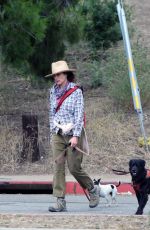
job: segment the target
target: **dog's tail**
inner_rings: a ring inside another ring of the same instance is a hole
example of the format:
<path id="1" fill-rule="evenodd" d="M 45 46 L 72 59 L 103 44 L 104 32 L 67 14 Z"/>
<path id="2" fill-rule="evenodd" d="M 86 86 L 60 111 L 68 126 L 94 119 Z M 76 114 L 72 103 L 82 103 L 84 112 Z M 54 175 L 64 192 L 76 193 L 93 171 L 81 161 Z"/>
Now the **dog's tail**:
<path id="1" fill-rule="evenodd" d="M 120 180 L 116 186 L 117 187 L 119 187 L 121 184 Z"/>

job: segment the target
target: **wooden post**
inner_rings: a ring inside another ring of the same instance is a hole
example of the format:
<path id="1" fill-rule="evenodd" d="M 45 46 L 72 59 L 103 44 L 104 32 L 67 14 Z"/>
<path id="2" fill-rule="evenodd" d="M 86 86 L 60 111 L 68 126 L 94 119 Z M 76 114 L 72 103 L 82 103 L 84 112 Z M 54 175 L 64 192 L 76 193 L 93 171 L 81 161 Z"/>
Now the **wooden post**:
<path id="1" fill-rule="evenodd" d="M 39 160 L 40 159 L 40 155 L 38 141 L 38 120 L 36 115 L 22 115 L 22 120 L 23 138 L 23 149 L 21 155 L 21 161 L 25 161 L 27 160 L 31 162 L 34 162 Z"/>

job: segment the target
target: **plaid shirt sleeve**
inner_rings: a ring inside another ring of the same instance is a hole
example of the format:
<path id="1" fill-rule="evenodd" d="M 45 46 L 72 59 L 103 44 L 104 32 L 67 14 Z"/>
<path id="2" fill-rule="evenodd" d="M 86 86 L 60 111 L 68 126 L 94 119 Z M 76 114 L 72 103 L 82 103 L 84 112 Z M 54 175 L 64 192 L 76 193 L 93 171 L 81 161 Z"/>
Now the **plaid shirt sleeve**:
<path id="1" fill-rule="evenodd" d="M 84 110 L 84 104 L 83 95 L 81 89 L 79 89 L 75 92 L 77 93 L 75 103 L 74 117 L 75 121 L 75 126 L 73 130 L 73 136 L 80 136 L 81 134 L 81 133 L 83 126 Z"/>
<path id="2" fill-rule="evenodd" d="M 53 89 L 50 89 L 49 92 L 49 119 L 50 129 L 51 133 L 54 127 L 52 126 L 54 126 L 53 123 L 54 118 L 55 114 L 53 106 Z"/>

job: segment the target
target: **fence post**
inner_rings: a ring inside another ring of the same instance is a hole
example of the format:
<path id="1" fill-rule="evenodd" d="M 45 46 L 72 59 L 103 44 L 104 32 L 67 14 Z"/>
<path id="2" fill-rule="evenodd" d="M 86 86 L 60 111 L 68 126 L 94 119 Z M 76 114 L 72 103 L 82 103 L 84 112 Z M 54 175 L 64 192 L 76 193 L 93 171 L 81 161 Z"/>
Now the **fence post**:
<path id="1" fill-rule="evenodd" d="M 38 141 L 38 120 L 36 115 L 22 115 L 22 122 L 23 140 L 23 147 L 21 155 L 21 161 L 27 161 L 34 162 L 39 160 L 40 159 L 40 155 Z"/>

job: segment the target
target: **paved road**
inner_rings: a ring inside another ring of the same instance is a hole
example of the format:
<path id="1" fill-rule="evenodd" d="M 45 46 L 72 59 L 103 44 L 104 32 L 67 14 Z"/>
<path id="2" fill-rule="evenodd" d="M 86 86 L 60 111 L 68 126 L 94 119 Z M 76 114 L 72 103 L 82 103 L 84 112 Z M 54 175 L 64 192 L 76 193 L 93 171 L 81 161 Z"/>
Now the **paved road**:
<path id="1" fill-rule="evenodd" d="M 137 207 L 137 204 L 136 197 L 132 195 L 118 195 L 117 198 L 117 204 L 113 204 L 110 208 L 106 206 L 106 202 L 104 198 L 101 198 L 100 203 L 98 207 L 92 209 L 88 207 L 88 201 L 86 197 L 84 196 L 75 196 L 71 195 L 66 197 L 67 202 L 67 206 L 68 212 L 65 213 L 68 214 L 89 214 L 98 214 L 125 215 L 133 215 Z M 49 214 L 48 209 L 49 205 L 53 205 L 55 201 L 55 198 L 51 195 L 24 195 L 20 194 L 16 195 L 11 195 L 1 194 L 0 197 L 0 213 L 3 214 L 7 213 L 12 214 Z M 149 201 L 144 211 L 144 214 L 150 214 L 150 201 Z M 61 213 L 58 214 L 61 215 Z"/>

